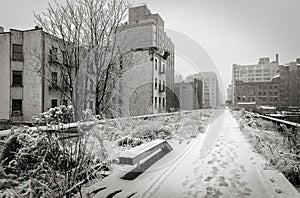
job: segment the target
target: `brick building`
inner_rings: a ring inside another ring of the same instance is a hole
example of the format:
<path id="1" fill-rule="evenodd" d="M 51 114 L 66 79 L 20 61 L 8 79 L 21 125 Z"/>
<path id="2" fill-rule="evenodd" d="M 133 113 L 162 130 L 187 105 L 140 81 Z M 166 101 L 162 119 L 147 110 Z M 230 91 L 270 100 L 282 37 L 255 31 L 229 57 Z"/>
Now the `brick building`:
<path id="1" fill-rule="evenodd" d="M 256 102 L 257 105 L 275 106 L 280 110 L 284 110 L 293 107 L 300 107 L 300 59 L 298 59 L 294 62 L 290 62 L 285 65 L 279 65 L 279 71 L 277 75 L 273 77 L 271 81 L 259 82 L 251 82 L 235 81 L 235 93 L 234 97 L 235 105 L 239 102 Z"/>
<path id="2" fill-rule="evenodd" d="M 280 80 L 281 78 L 280 85 L 280 93 L 279 91 L 280 97 L 278 107 L 285 109 L 289 107 L 300 107 L 300 59 L 299 57 L 296 61 L 288 63 L 284 66 L 280 66 Z"/>
<path id="3" fill-rule="evenodd" d="M 279 99 L 279 90 L 280 80 L 279 76 L 274 78 L 273 77 L 272 81 L 264 82 L 251 82 L 235 81 L 235 96 L 234 100 L 235 104 L 242 102 L 256 102 L 257 105 L 272 106 L 277 106 Z"/>
<path id="4" fill-rule="evenodd" d="M 267 57 L 259 59 L 258 64 L 244 65 L 233 64 L 232 69 L 232 99 L 235 100 L 236 97 L 234 97 L 235 89 L 235 81 L 252 82 L 268 82 L 272 81 L 272 78 L 278 73 L 279 69 L 279 56 L 280 55 L 276 54 L 276 58 L 274 61 L 270 61 L 270 58 Z M 236 100 L 232 102 L 236 105 Z"/>
<path id="5" fill-rule="evenodd" d="M 167 35 L 164 29 L 164 22 L 159 14 L 152 14 L 145 4 L 128 9 L 129 11 L 129 18 L 127 23 L 119 27 L 118 42 L 123 56 L 127 61 L 127 65 L 121 79 L 116 87 L 118 96 L 113 99 L 119 103 L 119 106 L 122 116 L 135 115 L 139 115 L 165 112 L 171 107 L 172 91 L 174 80 L 174 45 L 171 40 Z"/>

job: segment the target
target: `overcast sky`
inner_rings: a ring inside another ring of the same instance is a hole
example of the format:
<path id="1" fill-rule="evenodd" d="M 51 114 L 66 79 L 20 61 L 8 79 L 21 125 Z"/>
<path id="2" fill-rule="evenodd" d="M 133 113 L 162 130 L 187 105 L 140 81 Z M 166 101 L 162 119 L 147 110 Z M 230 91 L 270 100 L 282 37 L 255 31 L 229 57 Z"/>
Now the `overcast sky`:
<path id="1" fill-rule="evenodd" d="M 253 64 L 257 63 L 259 57 L 271 57 L 271 61 L 275 59 L 275 54 L 279 52 L 281 64 L 294 60 L 300 56 L 300 0 L 183 0 L 135 0 L 138 2 L 147 2 L 149 9 L 154 13 L 159 13 L 165 22 L 165 27 L 171 30 L 179 32 L 188 37 L 199 45 L 208 55 L 212 61 L 204 61 L 205 64 L 213 64 L 197 66 L 201 70 L 208 70 L 214 67 L 213 63 L 218 70 L 225 88 L 230 83 L 232 64 Z M 11 28 L 21 29 L 34 28 L 34 23 L 33 10 L 40 12 L 46 9 L 48 2 L 53 0 L 0 0 L 0 26 L 2 26 L 7 30 Z M 176 66 L 178 71 L 185 75 L 196 71 L 188 65 L 184 65 L 184 61 L 180 61 Z M 197 56 L 198 50 L 193 50 L 193 56 Z M 203 57 L 203 50 L 201 53 L 198 57 Z"/>

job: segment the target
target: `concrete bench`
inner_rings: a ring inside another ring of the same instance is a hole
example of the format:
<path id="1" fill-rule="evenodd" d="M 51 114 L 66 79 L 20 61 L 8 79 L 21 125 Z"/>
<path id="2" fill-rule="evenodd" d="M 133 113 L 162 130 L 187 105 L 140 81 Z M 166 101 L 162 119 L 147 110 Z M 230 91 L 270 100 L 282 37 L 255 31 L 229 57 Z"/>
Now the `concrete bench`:
<path id="1" fill-rule="evenodd" d="M 166 154 L 172 150 L 172 148 L 166 140 L 157 139 L 148 143 L 146 143 L 126 151 L 122 152 L 118 158 L 119 158 L 119 164 L 129 165 L 133 165 L 137 164 L 137 170 L 140 170 L 140 163 L 141 161 L 160 149 L 165 154 Z"/>

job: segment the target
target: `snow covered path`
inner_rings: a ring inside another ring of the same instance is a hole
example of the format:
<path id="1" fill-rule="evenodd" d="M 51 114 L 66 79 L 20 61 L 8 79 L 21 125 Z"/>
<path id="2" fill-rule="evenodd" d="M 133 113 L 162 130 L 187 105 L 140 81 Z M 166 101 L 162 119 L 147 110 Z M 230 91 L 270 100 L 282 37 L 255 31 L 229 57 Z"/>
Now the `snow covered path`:
<path id="1" fill-rule="evenodd" d="M 263 159 L 252 151 L 250 146 L 242 135 L 237 123 L 228 110 L 226 110 L 223 115 L 212 123 L 208 132 L 206 139 L 201 148 L 196 147 L 190 151 L 188 155 L 176 168 L 170 176 L 155 189 L 148 191 L 145 197 L 231 197 L 253 197 L 257 198 L 278 197 L 299 197 L 299 195 L 293 187 L 283 178 L 281 174 L 268 170 L 263 170 L 262 164 Z M 216 130 L 221 127 L 219 131 Z"/>
<path id="2" fill-rule="evenodd" d="M 249 144 L 245 139 L 240 130 L 238 124 L 229 111 L 225 110 L 208 128 L 206 134 L 201 134 L 190 142 L 185 142 L 179 145 L 174 145 L 174 150 L 154 164 L 144 173 L 132 181 L 125 181 L 119 178 L 127 171 L 125 167 L 116 171 L 104 181 L 98 183 L 94 189 L 106 187 L 103 191 L 97 193 L 92 197 L 158 197 L 166 198 L 170 197 L 174 198 L 191 197 L 225 197 L 232 198 L 239 197 L 243 198 L 252 197 L 258 198 L 279 197 L 291 198 L 300 196 L 292 185 L 284 178 L 282 174 L 271 170 L 263 170 L 264 160 L 257 154 L 253 152 Z"/>

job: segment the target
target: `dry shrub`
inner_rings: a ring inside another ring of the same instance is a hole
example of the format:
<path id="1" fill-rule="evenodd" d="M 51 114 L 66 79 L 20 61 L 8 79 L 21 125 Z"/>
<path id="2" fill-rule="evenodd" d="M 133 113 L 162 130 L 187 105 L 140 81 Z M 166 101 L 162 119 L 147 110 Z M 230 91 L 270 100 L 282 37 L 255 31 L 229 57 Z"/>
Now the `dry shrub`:
<path id="1" fill-rule="evenodd" d="M 284 131 L 280 132 L 278 131 L 278 127 L 273 123 L 269 121 L 259 119 L 255 119 L 247 117 L 241 117 L 242 113 L 236 114 L 235 115 L 240 124 L 240 127 L 251 144 L 257 152 L 261 154 L 266 158 L 269 163 L 269 165 L 282 172 L 291 183 L 295 185 L 300 185 L 300 144 L 299 135 L 297 137 L 298 131 L 294 132 L 290 129 L 285 128 Z M 250 123 L 255 123 L 256 128 Z M 242 115 L 246 115 L 245 113 Z"/>

